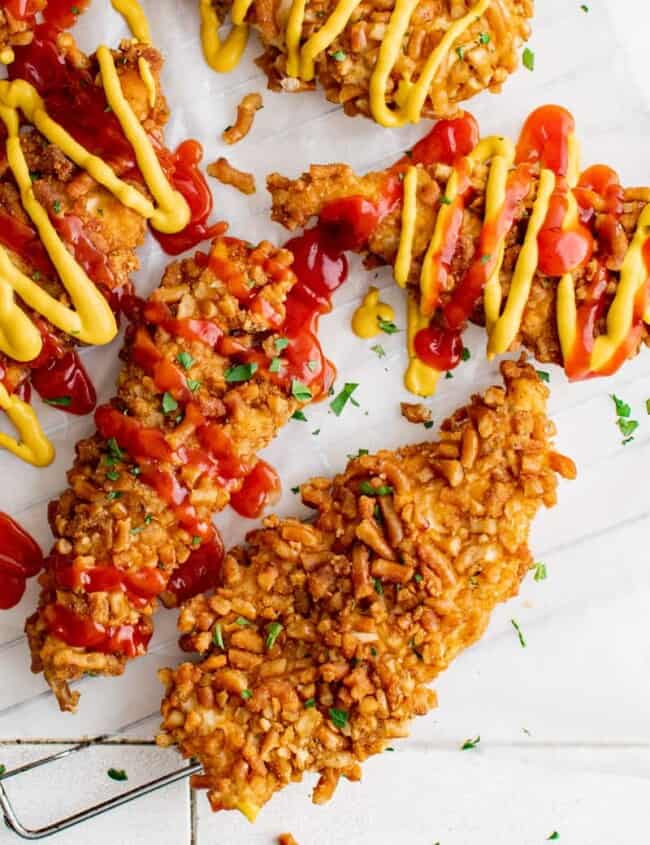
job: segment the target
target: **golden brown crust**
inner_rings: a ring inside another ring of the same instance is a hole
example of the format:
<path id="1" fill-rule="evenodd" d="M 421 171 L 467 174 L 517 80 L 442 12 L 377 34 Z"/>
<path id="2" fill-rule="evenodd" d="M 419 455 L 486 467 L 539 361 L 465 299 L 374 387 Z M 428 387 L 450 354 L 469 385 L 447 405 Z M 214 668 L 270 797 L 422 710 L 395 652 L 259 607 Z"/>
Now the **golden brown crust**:
<path id="1" fill-rule="evenodd" d="M 62 588 L 56 576 L 56 555 L 83 571 L 102 564 L 127 575 L 160 574 L 164 584 L 195 547 L 195 533 L 143 478 L 152 465 L 131 455 L 119 436 L 112 442 L 105 431 L 79 443 L 75 464 L 68 474 L 69 487 L 50 508 L 50 519 L 56 543 L 41 581 L 42 589 L 38 612 L 27 622 L 34 671 L 43 671 L 63 709 L 74 709 L 79 695 L 68 690 L 68 682 L 90 672 L 97 674 L 121 674 L 127 659 L 125 655 L 72 646 L 50 633 L 49 615 L 54 604 L 66 606 L 85 620 L 108 627 L 132 625 L 150 633 L 156 599 L 134 603 L 127 592 Z M 245 469 L 255 465 L 257 452 L 266 445 L 298 406 L 287 385 L 274 383 L 258 374 L 240 384 L 227 381 L 226 372 L 238 353 L 221 352 L 199 340 L 178 336 L 144 318 L 139 310 L 122 354 L 126 362 L 119 378 L 117 395 L 111 404 L 119 416 L 147 429 L 157 429 L 172 454 L 153 463 L 156 471 L 169 472 L 188 492 L 188 502 L 195 508 L 197 521 L 210 524 L 211 516 L 227 506 L 231 493 L 241 485 L 241 478 L 226 483 L 197 468 L 186 456 L 203 448 L 198 436 L 197 414 L 217 426 L 229 445 L 229 456 Z M 296 278 L 289 268 L 293 256 L 264 242 L 255 248 L 231 237 L 215 241 L 211 254 L 218 256 L 218 265 L 190 259 L 172 264 L 149 301 L 168 308 L 172 319 L 205 319 L 236 340 L 237 349 L 255 349 L 272 343 L 274 330 L 265 317 L 247 310 L 229 290 L 228 279 L 233 273 L 244 273 L 258 296 L 273 304 L 276 313 L 283 317 L 285 299 Z M 185 407 L 165 408 L 165 391 L 139 363 L 136 348 L 145 349 L 151 341 L 161 359 L 191 381 L 192 399 Z"/>
<path id="2" fill-rule="evenodd" d="M 301 486 L 302 499 L 317 512 L 312 523 L 268 517 L 263 529 L 249 533 L 247 546 L 235 548 L 226 558 L 223 586 L 210 595 L 197 596 L 182 608 L 179 621 L 183 648 L 199 652 L 202 660 L 160 672 L 166 687 L 159 745 L 177 745 L 184 756 L 200 758 L 205 773 L 194 777 L 194 785 L 206 789 L 213 809 L 240 809 L 251 815 L 285 785 L 314 770 L 321 775 L 312 800 L 328 801 L 341 775 L 358 781 L 361 762 L 407 734 L 410 719 L 436 706 L 435 693 L 426 686 L 464 649 L 483 634 L 494 606 L 514 595 L 533 560 L 527 544 L 530 524 L 540 506 L 556 504 L 556 472 L 574 477 L 573 462 L 552 450 L 554 427 L 545 413 L 548 392 L 530 365 L 508 361 L 501 365 L 507 388 L 493 387 L 444 422 L 439 441 L 358 457 L 336 479 L 316 478 Z"/>
<path id="3" fill-rule="evenodd" d="M 435 78 L 424 106 L 423 116 L 427 118 L 449 116 L 456 112 L 460 103 L 485 90 L 499 91 L 506 78 L 517 68 L 519 49 L 530 33 L 529 21 L 534 11 L 534 0 L 494 0 L 485 14 L 479 16 L 449 52 Z M 392 0 L 361 0 L 340 35 L 315 58 L 315 76 L 330 101 L 343 105 L 346 113 L 369 115 L 369 84 L 390 15 L 395 5 Z M 476 5 L 476 0 L 420 0 L 402 43 L 400 56 L 394 66 L 387 85 L 386 100 L 389 107 L 395 107 L 398 84 L 402 78 L 417 79 L 429 55 L 443 37 L 451 22 L 463 16 Z M 266 50 L 257 62 L 267 74 L 271 90 L 292 92 L 312 89 L 315 84 L 288 77 L 286 71 L 286 47 L 284 34 L 289 5 L 278 0 L 254 0 L 246 19 L 260 32 Z M 301 43 L 315 33 L 335 9 L 338 0 L 309 0 L 306 4 Z M 231 6 L 230 0 L 215 0 L 214 4 L 222 20 Z"/>
<path id="4" fill-rule="evenodd" d="M 362 196 L 376 203 L 385 189 L 388 171 L 372 172 L 359 176 L 346 164 L 311 165 L 310 170 L 294 180 L 273 172 L 267 179 L 267 186 L 272 196 L 272 218 L 290 230 L 304 226 L 330 202 L 344 197 Z M 519 332 L 512 348 L 525 347 L 539 362 L 562 364 L 563 360 L 557 330 L 555 301 L 557 280 L 536 272 Z M 416 289 L 419 284 L 422 261 L 432 236 L 440 205 L 451 171 L 447 164 L 418 165 L 417 211 L 412 260 L 409 272 L 409 285 Z M 447 287 L 441 291 L 440 302 L 444 305 L 463 278 L 474 259 L 483 222 L 487 167 L 479 164 L 470 175 L 474 198 L 465 209 L 460 235 L 452 262 Z M 622 259 L 635 230 L 639 214 L 650 197 L 649 189 L 633 188 L 625 192 L 624 210 L 616 244 L 607 240 L 607 232 L 600 234 L 597 221 L 593 227 L 598 233 L 601 253 L 608 256 L 607 268 L 614 272 L 603 311 L 605 315 L 616 292 Z M 372 266 L 394 263 L 400 240 L 402 207 L 401 200 L 383 217 L 363 248 L 367 262 Z M 507 295 L 537 191 L 538 181 L 536 173 L 529 193 L 515 210 L 515 222 L 507 237 L 505 256 L 500 276 L 503 295 Z M 595 257 L 591 262 L 573 273 L 577 303 L 581 302 L 599 264 Z M 481 297 L 471 317 L 474 323 L 485 325 Z M 642 342 L 648 344 L 650 337 L 644 324 L 639 342 L 631 355 L 636 355 Z M 604 316 L 595 325 L 596 336 L 606 329 Z"/>

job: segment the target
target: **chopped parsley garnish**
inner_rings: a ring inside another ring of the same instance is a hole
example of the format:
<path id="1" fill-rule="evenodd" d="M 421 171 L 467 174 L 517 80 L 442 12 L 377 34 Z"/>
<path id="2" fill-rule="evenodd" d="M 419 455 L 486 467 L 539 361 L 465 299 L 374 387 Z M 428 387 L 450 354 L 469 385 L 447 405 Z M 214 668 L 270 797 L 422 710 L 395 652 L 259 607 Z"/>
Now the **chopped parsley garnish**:
<path id="1" fill-rule="evenodd" d="M 647 399 L 646 402 L 646 411 L 649 416 L 650 414 L 650 399 Z"/>
<path id="2" fill-rule="evenodd" d="M 377 657 L 378 652 L 377 651 L 377 650 L 373 645 L 370 649 L 370 653 L 372 657 Z"/>
<path id="3" fill-rule="evenodd" d="M 115 461 L 122 461 L 124 458 L 124 452 L 120 448 L 115 438 L 112 437 L 108 439 L 107 443 L 109 458 Z"/>
<path id="4" fill-rule="evenodd" d="M 434 424 L 433 420 L 428 420 L 423 422 L 423 424 L 426 429 L 430 429 L 432 428 Z"/>
<path id="5" fill-rule="evenodd" d="M 302 410 L 296 410 L 292 415 L 292 419 L 299 421 L 307 422 L 308 421 L 306 416 Z"/>
<path id="6" fill-rule="evenodd" d="M 193 547 L 196 547 L 201 545 L 202 540 L 200 536 L 194 535 L 192 538 L 192 543 L 191 543 Z"/>
<path id="7" fill-rule="evenodd" d="M 59 200 L 55 200 L 52 205 L 53 210 L 56 215 L 60 214 L 62 208 L 61 203 Z"/>
<path id="8" fill-rule="evenodd" d="M 533 564 L 534 572 L 534 580 L 537 582 L 541 581 L 546 580 L 547 576 L 547 568 L 545 564 L 541 562 L 537 562 Z"/>
<path id="9" fill-rule="evenodd" d="M 385 320 L 378 315 L 377 319 L 380 330 L 385 333 L 391 335 L 399 332 L 400 331 L 397 327 L 394 322 Z"/>
<path id="10" fill-rule="evenodd" d="M 60 397 L 50 398 L 45 400 L 47 404 L 58 407 L 69 407 L 72 402 L 72 398 L 69 396 L 62 396 Z"/>
<path id="11" fill-rule="evenodd" d="M 534 71 L 535 65 L 535 54 L 530 48 L 526 47 L 523 52 L 522 60 L 524 67 L 530 71 Z"/>
<path id="12" fill-rule="evenodd" d="M 449 371 L 448 370 L 445 374 L 445 379 L 450 380 L 448 379 L 453 379 L 453 374 Z"/>
<path id="13" fill-rule="evenodd" d="M 309 709 L 315 707 L 316 703 L 315 698 L 311 698 L 307 699 L 304 703 L 304 705 L 305 709 Z"/>
<path id="14" fill-rule="evenodd" d="M 639 422 L 631 418 L 631 406 L 612 393 L 611 397 L 615 405 L 617 417 L 616 423 L 623 437 L 622 445 L 626 445 L 634 439 L 633 435 L 639 426 Z"/>
<path id="15" fill-rule="evenodd" d="M 461 745 L 461 750 L 468 750 L 475 749 L 479 744 L 481 740 L 480 734 L 473 739 L 468 739 Z"/>
<path id="16" fill-rule="evenodd" d="M 456 48 L 456 53 L 460 60 L 462 61 L 464 58 L 464 48 L 460 46 Z"/>
<path id="17" fill-rule="evenodd" d="M 369 449 L 359 448 L 356 454 L 348 454 L 347 457 L 350 460 L 356 459 L 356 458 L 370 454 L 369 453 Z"/>
<path id="18" fill-rule="evenodd" d="M 384 591 L 383 586 L 379 578 L 374 578 L 373 581 L 373 586 L 376 593 L 380 596 L 384 594 Z"/>
<path id="19" fill-rule="evenodd" d="M 380 358 L 386 357 L 386 352 L 381 344 L 376 344 L 371 347 L 371 351 L 372 351 Z"/>
<path id="20" fill-rule="evenodd" d="M 235 383 L 247 381 L 254 375 L 258 368 L 258 364 L 254 362 L 236 365 L 227 369 L 225 373 L 225 380 L 229 383 Z"/>
<path id="21" fill-rule="evenodd" d="M 2 764 L 0 764 L 0 776 L 4 774 L 6 770 L 6 766 Z"/>
<path id="22" fill-rule="evenodd" d="M 213 630 L 213 634 L 212 638 L 214 644 L 218 646 L 220 649 L 225 651 L 225 646 L 224 644 L 222 631 L 220 623 L 217 623 Z"/>
<path id="23" fill-rule="evenodd" d="M 107 771 L 107 775 L 112 779 L 116 781 L 122 782 L 128 780 L 128 776 L 125 770 L 121 769 L 109 768 Z"/>
<path id="24" fill-rule="evenodd" d="M 372 496 L 381 496 L 390 495 L 394 492 L 392 486 L 388 485 L 381 485 L 376 487 L 367 481 L 362 481 L 359 486 L 359 490 L 363 495 Z"/>
<path id="25" fill-rule="evenodd" d="M 444 205 L 452 205 L 452 201 L 448 196 L 444 195 L 443 194 L 440 198 L 440 203 Z"/>
<path id="26" fill-rule="evenodd" d="M 420 573 L 415 573 L 413 577 L 415 581 L 419 583 L 420 582 L 423 580 L 423 575 Z"/>
<path id="27" fill-rule="evenodd" d="M 519 625 L 515 619 L 510 619 L 511 623 L 513 627 L 517 633 L 520 644 L 523 649 L 527 646 L 526 641 Z"/>
<path id="28" fill-rule="evenodd" d="M 311 432 L 312 436 L 316 436 L 320 434 L 320 428 L 318 428 Z"/>
<path id="29" fill-rule="evenodd" d="M 491 39 L 489 33 L 483 32 L 481 34 L 480 32 L 478 39 L 479 43 L 485 45 L 489 43 Z"/>
<path id="30" fill-rule="evenodd" d="M 195 360 L 187 351 L 181 351 L 177 356 L 177 360 L 186 371 L 189 370 L 195 361 Z"/>
<path id="31" fill-rule="evenodd" d="M 344 387 L 329 405 L 332 411 L 336 416 L 340 416 L 345 406 L 350 399 L 353 393 L 358 387 L 358 383 L 345 383 Z"/>
<path id="32" fill-rule="evenodd" d="M 558 832 L 554 831 L 547 837 L 547 841 L 554 841 L 559 840 L 560 836 Z"/>
<path id="33" fill-rule="evenodd" d="M 338 62 L 343 61 L 347 57 L 347 53 L 342 50 L 338 50 L 330 54 L 331 58 Z"/>
<path id="34" fill-rule="evenodd" d="M 309 360 L 307 364 L 308 368 L 311 372 L 315 372 L 318 368 L 318 361 L 314 360 Z"/>
<path id="35" fill-rule="evenodd" d="M 269 367 L 269 372 L 273 373 L 277 373 L 280 371 L 281 361 L 280 357 L 276 357 L 271 360 Z"/>
<path id="36" fill-rule="evenodd" d="M 281 624 L 277 622 L 272 622 L 268 627 L 267 637 L 266 642 L 266 648 L 271 649 L 274 645 L 277 639 L 283 628 Z"/>
<path id="37" fill-rule="evenodd" d="M 463 347 L 463 349 L 461 355 L 461 360 L 464 362 L 468 361 L 471 357 L 471 352 L 468 347 Z"/>
<path id="38" fill-rule="evenodd" d="M 307 402 L 312 399 L 312 394 L 309 388 L 297 379 L 292 379 L 291 388 L 292 396 L 297 400 L 303 402 Z"/>
<path id="39" fill-rule="evenodd" d="M 250 689 L 244 689 L 241 693 L 241 698 L 245 700 L 247 700 L 251 698 L 253 694 Z"/>
<path id="40" fill-rule="evenodd" d="M 347 725 L 348 719 L 348 712 L 344 710 L 336 708 L 329 708 L 329 715 L 332 722 L 336 727 L 342 729 Z"/>
<path id="41" fill-rule="evenodd" d="M 396 750 L 392 747 L 386 747 L 384 750 L 387 752 L 393 752 Z"/>
<path id="42" fill-rule="evenodd" d="M 186 383 L 189 390 L 194 393 L 201 387 L 201 382 L 197 380 L 188 378 Z"/>
<path id="43" fill-rule="evenodd" d="M 277 352 L 280 352 L 286 348 L 289 344 L 289 340 L 284 337 L 279 337 L 274 340 L 274 345 Z"/>
<path id="44" fill-rule="evenodd" d="M 241 627 L 246 627 L 250 625 L 250 622 L 245 618 L 241 616 L 239 616 L 235 621 L 236 624 Z"/>
<path id="45" fill-rule="evenodd" d="M 178 410 L 178 403 L 169 392 L 165 391 L 163 394 L 161 402 L 162 409 L 165 414 L 168 414 L 174 411 Z"/>
<path id="46" fill-rule="evenodd" d="M 121 498 L 122 494 L 122 492 L 118 491 L 110 491 L 106 494 L 106 498 L 111 501 L 117 500 L 117 499 Z"/>
<path id="47" fill-rule="evenodd" d="M 296 486 L 291 488 L 291 492 L 295 494 L 298 494 L 300 490 L 300 486 Z"/>
<path id="48" fill-rule="evenodd" d="M 537 375 L 541 381 L 545 382 L 546 383 L 550 383 L 550 375 L 548 372 L 541 370 L 536 370 Z"/>
<path id="49" fill-rule="evenodd" d="M 106 476 L 109 480 L 113 481 L 117 481 L 120 477 L 120 473 L 118 471 L 114 470 L 109 470 L 111 471 L 106 472 Z"/>
<path id="50" fill-rule="evenodd" d="M 481 264 L 485 265 L 486 264 L 492 260 L 492 255 L 490 254 L 483 254 L 480 259 L 481 263 Z"/>

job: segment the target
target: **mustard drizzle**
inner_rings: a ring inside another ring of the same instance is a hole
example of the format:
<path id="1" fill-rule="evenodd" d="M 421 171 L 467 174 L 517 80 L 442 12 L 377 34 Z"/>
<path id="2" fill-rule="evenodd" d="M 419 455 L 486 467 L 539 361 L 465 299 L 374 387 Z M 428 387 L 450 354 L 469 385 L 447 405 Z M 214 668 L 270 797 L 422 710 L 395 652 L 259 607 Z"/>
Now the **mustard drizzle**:
<path id="1" fill-rule="evenodd" d="M 122 16 L 133 35 L 140 43 L 151 43 L 151 37 L 149 25 L 147 18 L 142 8 L 137 0 L 111 0 L 112 7 Z"/>
<path id="2" fill-rule="evenodd" d="M 402 79 L 399 83 L 396 98 L 399 108 L 391 109 L 386 102 L 386 86 L 391 73 L 397 62 L 413 14 L 420 0 L 396 0 L 369 83 L 370 113 L 380 125 L 390 127 L 419 122 L 431 86 L 444 61 L 450 54 L 455 43 L 485 12 L 494 0 L 478 0 L 464 16 L 453 21 L 428 58 L 417 80 Z M 285 43 L 287 51 L 287 76 L 310 82 L 315 76 L 314 63 L 317 56 L 326 50 L 347 26 L 361 0 L 339 0 L 331 14 L 319 29 L 300 46 L 307 0 L 291 0 L 285 28 Z M 222 42 L 218 33 L 220 22 L 211 0 L 199 0 L 202 49 L 209 67 L 219 72 L 229 72 L 239 63 L 248 39 L 248 27 L 244 22 L 253 0 L 234 0 L 231 18 L 233 25 L 227 38 Z"/>

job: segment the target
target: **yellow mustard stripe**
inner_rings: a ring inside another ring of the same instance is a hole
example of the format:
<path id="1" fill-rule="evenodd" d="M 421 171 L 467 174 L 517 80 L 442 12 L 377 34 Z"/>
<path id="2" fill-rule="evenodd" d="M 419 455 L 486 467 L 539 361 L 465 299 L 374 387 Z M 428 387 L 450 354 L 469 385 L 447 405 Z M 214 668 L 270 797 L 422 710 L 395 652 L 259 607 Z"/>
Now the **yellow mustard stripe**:
<path id="1" fill-rule="evenodd" d="M 147 91 L 149 108 L 153 110 L 155 108 L 157 97 L 157 92 L 155 80 L 149 63 L 143 56 L 140 56 L 138 60 L 138 67 L 141 78 Z"/>
<path id="2" fill-rule="evenodd" d="M 591 354 L 590 367 L 591 371 L 597 371 L 604 367 L 616 352 L 627 336 L 633 323 L 635 300 L 641 288 L 647 283 L 648 275 L 643 254 L 644 246 L 649 236 L 650 226 L 650 205 L 646 205 L 639 217 L 635 234 L 626 254 L 620 273 L 620 278 L 616 293 L 607 315 L 607 332 L 597 337 Z"/>
<path id="3" fill-rule="evenodd" d="M 234 24 L 226 39 L 222 42 L 219 37 L 218 31 L 220 26 L 220 21 L 212 4 L 211 0 L 200 0 L 201 40 L 204 57 L 208 65 L 216 72 L 227 73 L 237 66 L 246 47 L 248 39 L 248 26 L 244 24 Z"/>
<path id="4" fill-rule="evenodd" d="M 111 0 L 112 7 L 123 17 L 134 37 L 139 41 L 143 43 L 151 43 L 151 39 L 150 30 L 147 18 L 142 8 L 137 0 Z"/>
<path id="5" fill-rule="evenodd" d="M 316 56 L 327 48 L 345 28 L 353 12 L 359 4 L 361 0 L 340 0 L 330 16 L 319 30 L 310 37 L 302 47 L 300 54 L 300 78 L 305 81 L 311 81 L 314 76 L 314 61 Z"/>
<path id="6" fill-rule="evenodd" d="M 401 227 L 399 245 L 394 267 L 394 274 L 395 280 L 400 287 L 405 287 L 408 279 L 412 257 L 412 253 L 416 222 L 417 210 L 417 188 L 418 178 L 416 166 L 409 166 L 403 184 L 403 197 Z"/>
<path id="7" fill-rule="evenodd" d="M 296 78 L 300 76 L 300 43 L 305 10 L 306 0 L 293 0 L 287 20 L 285 35 L 285 40 L 287 51 L 287 76 Z"/>
<path id="8" fill-rule="evenodd" d="M 379 324 L 379 320 L 393 321 L 395 316 L 393 307 L 381 301 L 379 290 L 373 286 L 367 292 L 362 302 L 353 314 L 351 325 L 353 332 L 359 337 L 366 339 L 374 337 L 381 331 Z"/>
<path id="9" fill-rule="evenodd" d="M 574 284 L 571 272 L 562 276 L 558 285 L 556 297 L 556 310 L 558 333 L 564 363 L 569 360 L 574 348 L 577 332 L 577 310 Z"/>
<path id="10" fill-rule="evenodd" d="M 11 47 L 6 47 L 0 51 L 0 64 L 9 65 L 14 61 L 15 57 L 14 52 Z"/>
<path id="11" fill-rule="evenodd" d="M 421 312 L 424 317 L 430 317 L 435 310 L 436 302 L 434 296 L 434 269 L 436 265 L 434 258 L 440 251 L 452 212 L 452 206 L 458 195 L 459 181 L 458 171 L 454 169 L 451 174 L 446 187 L 445 194 L 446 204 L 441 205 L 437 216 L 433 234 L 423 261 L 420 278 L 421 299 L 420 304 Z"/>
<path id="12" fill-rule="evenodd" d="M 131 108 L 122 91 L 113 56 L 107 47 L 100 45 L 96 53 L 106 97 L 134 151 L 138 165 L 148 188 L 156 200 L 157 207 L 149 217 L 153 227 L 164 233 L 174 233 L 183 229 L 190 220 L 190 210 L 183 196 L 177 191 L 173 189 L 165 176 L 159 161 L 143 127 Z"/>
<path id="13" fill-rule="evenodd" d="M 9 451 L 22 460 L 39 467 L 48 466 L 53 461 L 55 452 L 52 445 L 45 435 L 33 409 L 18 397 L 8 393 L 4 385 L 0 384 L 0 408 L 4 410 L 15 427 L 21 439 L 20 440 L 0 431 L 0 447 Z"/>
<path id="14" fill-rule="evenodd" d="M 551 196 L 556 182 L 554 173 L 547 169 L 542 169 L 540 176 L 537 195 L 528 225 L 523 245 L 519 254 L 504 310 L 495 324 L 488 342 L 488 359 L 507 351 L 515 339 L 520 327 L 526 303 L 528 299 L 533 278 L 537 269 L 539 252 L 538 243 L 538 236 L 547 215 Z"/>
<path id="15" fill-rule="evenodd" d="M 407 309 L 407 329 L 409 362 L 404 377 L 404 385 L 409 392 L 422 397 L 428 397 L 435 393 L 441 373 L 423 362 L 416 355 L 414 345 L 415 337 L 418 331 L 428 326 L 428 319 L 421 315 L 419 305 L 413 297 L 409 295 Z"/>

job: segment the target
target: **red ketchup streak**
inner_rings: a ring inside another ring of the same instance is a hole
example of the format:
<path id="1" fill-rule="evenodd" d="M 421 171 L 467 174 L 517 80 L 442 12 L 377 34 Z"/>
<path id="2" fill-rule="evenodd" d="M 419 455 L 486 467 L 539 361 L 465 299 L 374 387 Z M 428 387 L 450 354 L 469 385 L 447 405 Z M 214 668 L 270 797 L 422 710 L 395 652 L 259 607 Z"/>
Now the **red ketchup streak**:
<path id="1" fill-rule="evenodd" d="M 187 560 L 173 573 L 168 583 L 166 593 L 164 597 L 166 604 L 175 606 L 201 593 L 212 589 L 220 584 L 224 551 L 220 536 L 215 532 L 213 539 L 203 544 L 191 553 Z"/>
<path id="2" fill-rule="evenodd" d="M 35 576 L 43 567 L 43 556 L 39 546 L 31 536 L 16 522 L 6 514 L 0 512 L 0 609 L 9 609 L 18 604 L 24 593 L 26 585 L 26 579 Z"/>
<path id="3" fill-rule="evenodd" d="M 84 415 L 89 413 L 94 409 L 96 402 L 96 394 L 93 384 L 78 355 L 75 351 L 67 351 L 60 357 L 52 357 L 45 363 L 31 370 L 31 382 L 34 388 L 43 399 L 53 406 L 76 415 Z"/>
<path id="4" fill-rule="evenodd" d="M 251 471 L 245 478 L 241 488 L 231 495 L 230 504 L 240 515 L 251 519 L 259 517 L 265 507 L 277 500 L 281 489 L 280 479 L 275 469 L 263 460 L 259 460 Z"/>
<path id="5" fill-rule="evenodd" d="M 129 657 L 134 657 L 145 653 L 152 631 L 148 623 L 142 622 L 136 625 L 126 625 L 108 626 L 98 623 L 87 617 L 82 617 L 67 607 L 59 604 L 52 604 L 45 608 L 42 612 L 50 633 L 73 647 L 88 648 L 101 653 L 114 654 L 122 654 Z"/>

